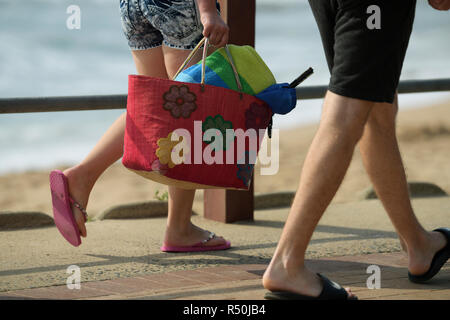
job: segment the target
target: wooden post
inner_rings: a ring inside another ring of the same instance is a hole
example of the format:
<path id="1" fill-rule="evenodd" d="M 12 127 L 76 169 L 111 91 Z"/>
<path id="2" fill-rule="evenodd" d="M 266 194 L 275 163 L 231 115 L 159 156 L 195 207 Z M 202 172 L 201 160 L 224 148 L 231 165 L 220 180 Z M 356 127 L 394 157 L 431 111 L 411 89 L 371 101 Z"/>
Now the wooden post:
<path id="1" fill-rule="evenodd" d="M 219 0 L 221 7 L 221 16 L 227 23 L 230 29 L 230 36 L 229 43 L 239 45 L 248 45 L 255 46 L 255 21 L 256 5 L 255 0 Z"/>
<path id="2" fill-rule="evenodd" d="M 242 191 L 219 189 L 208 189 L 204 191 L 204 216 L 209 219 L 221 222 L 228 223 L 244 220 L 253 220 L 254 202 L 254 180 L 253 177 L 249 191 Z M 221 15 L 227 23 L 230 29 L 230 34 L 229 43 L 239 45 L 249 45 L 254 46 L 255 42 L 255 0 L 219 0 L 221 7 Z"/>

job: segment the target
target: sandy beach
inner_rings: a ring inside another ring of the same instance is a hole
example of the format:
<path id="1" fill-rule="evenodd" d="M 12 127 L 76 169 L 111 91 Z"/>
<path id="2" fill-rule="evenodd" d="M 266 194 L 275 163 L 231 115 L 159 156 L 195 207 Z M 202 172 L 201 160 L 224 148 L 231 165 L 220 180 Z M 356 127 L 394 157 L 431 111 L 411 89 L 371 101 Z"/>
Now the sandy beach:
<path id="1" fill-rule="evenodd" d="M 448 102 L 430 106 L 425 108 L 400 111 L 397 122 L 397 126 L 400 148 L 403 158 L 407 176 L 410 182 L 417 181 L 434 183 L 450 194 L 450 100 Z M 92 191 L 87 210 L 94 217 L 110 207 L 120 204 L 144 201 L 155 200 L 155 194 L 156 190 L 165 191 L 167 187 L 145 179 L 129 171 L 118 162 L 107 170 L 99 180 Z M 258 165 L 255 170 L 255 190 L 256 194 L 279 191 L 296 191 L 301 169 L 307 151 L 318 125 L 314 124 L 287 130 L 280 130 L 280 164 L 278 174 L 271 176 L 261 176 Z M 48 173 L 55 167 L 48 170 L 34 171 L 7 174 L 0 177 L 0 212 L 13 212 L 26 211 L 41 212 L 51 215 L 51 200 L 48 182 Z M 356 147 L 352 163 L 342 185 L 333 202 L 341 202 L 358 201 L 358 194 L 363 190 L 371 186 L 362 164 L 358 149 Z M 203 191 L 197 191 L 194 208 L 197 213 L 202 214 L 202 203 Z M 61 165 L 57 169 L 63 170 L 68 165 Z"/>

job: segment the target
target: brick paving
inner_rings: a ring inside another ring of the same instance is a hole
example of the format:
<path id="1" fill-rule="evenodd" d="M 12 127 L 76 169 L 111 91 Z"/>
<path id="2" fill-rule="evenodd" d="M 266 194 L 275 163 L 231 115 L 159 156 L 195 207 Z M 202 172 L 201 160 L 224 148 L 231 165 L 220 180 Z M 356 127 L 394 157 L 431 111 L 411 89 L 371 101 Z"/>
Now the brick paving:
<path id="1" fill-rule="evenodd" d="M 261 284 L 261 278 L 266 266 L 262 264 L 243 264 L 241 265 L 224 265 L 216 267 L 209 267 L 190 270 L 142 275 L 134 277 L 81 283 L 81 289 L 68 289 L 66 285 L 10 291 L 0 293 L 0 299 L 87 299 L 91 300 L 102 299 L 134 299 L 167 300 L 171 299 L 194 300 L 262 300 L 266 291 Z M 450 263 L 446 264 L 438 275 L 427 284 L 416 284 L 409 282 L 407 277 L 406 258 L 403 253 L 382 253 L 352 256 L 329 257 L 316 260 L 307 261 L 307 265 L 314 270 L 323 274 L 344 286 L 348 286 L 362 300 L 414 300 L 418 299 L 435 300 L 450 300 Z M 369 265 L 377 265 L 381 269 L 381 289 L 368 289 L 366 284 L 368 277 L 372 275 L 366 272 Z"/>

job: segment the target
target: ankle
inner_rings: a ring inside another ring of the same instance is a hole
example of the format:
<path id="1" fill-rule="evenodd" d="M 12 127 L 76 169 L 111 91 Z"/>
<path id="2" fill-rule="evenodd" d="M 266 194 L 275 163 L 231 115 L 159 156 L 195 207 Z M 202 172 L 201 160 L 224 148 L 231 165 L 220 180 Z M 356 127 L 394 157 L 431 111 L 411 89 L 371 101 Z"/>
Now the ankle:
<path id="1" fill-rule="evenodd" d="M 412 251 L 420 250 L 425 248 L 429 245 L 430 241 L 430 233 L 425 230 L 418 230 L 418 231 L 414 233 L 414 235 L 407 240 L 405 240 L 408 250 L 414 250 Z"/>
<path id="2" fill-rule="evenodd" d="M 166 235 L 173 237 L 182 238 L 187 237 L 191 234 L 193 230 L 193 226 L 191 222 L 189 221 L 188 223 L 184 223 L 177 221 L 173 222 L 169 221 L 168 222 L 166 226 Z"/>
<path id="3" fill-rule="evenodd" d="M 89 167 L 82 164 L 79 164 L 66 170 L 71 178 L 78 181 L 78 182 L 82 182 L 84 186 L 88 186 L 92 188 L 98 178 L 98 175 L 92 172 Z"/>
<path id="4" fill-rule="evenodd" d="M 287 278 L 297 275 L 305 270 L 304 260 L 299 258 L 295 258 L 295 259 L 290 256 L 282 256 L 282 257 L 275 255 L 267 269 L 270 272 L 267 274 L 284 274 Z"/>
<path id="5" fill-rule="evenodd" d="M 83 204 L 84 198 L 88 199 L 93 187 L 95 183 L 95 180 L 92 181 L 91 176 L 89 176 L 83 168 L 77 165 L 71 168 L 69 168 L 64 171 L 64 175 L 68 178 L 69 190 L 71 196 L 76 197 L 76 201 L 80 201 L 82 205 L 86 205 L 86 203 Z"/>
<path id="6" fill-rule="evenodd" d="M 286 261 L 277 260 L 273 259 L 265 271 L 263 275 L 262 280 L 263 287 L 271 291 L 282 290 L 296 279 L 301 278 L 308 272 L 304 264 L 296 265 L 295 268 L 293 263 Z"/>
<path id="7" fill-rule="evenodd" d="M 410 258 L 416 258 L 427 257 L 430 253 L 436 251 L 434 250 L 442 245 L 438 234 L 431 232 L 424 231 L 424 234 L 418 235 L 416 240 L 411 244 L 407 243 L 408 249 L 408 254 Z"/>

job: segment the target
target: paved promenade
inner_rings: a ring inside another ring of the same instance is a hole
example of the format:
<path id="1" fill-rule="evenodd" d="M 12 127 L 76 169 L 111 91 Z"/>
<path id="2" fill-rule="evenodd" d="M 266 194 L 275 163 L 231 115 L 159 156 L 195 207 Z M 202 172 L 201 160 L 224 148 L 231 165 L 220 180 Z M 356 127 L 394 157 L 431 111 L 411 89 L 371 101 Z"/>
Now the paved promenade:
<path id="1" fill-rule="evenodd" d="M 73 248 L 62 239 L 55 227 L 0 231 L 0 299 L 199 299 L 256 300 L 263 299 L 265 291 L 261 284 L 261 277 L 274 251 L 288 213 L 288 208 L 273 210 L 260 210 L 255 212 L 255 221 L 223 224 L 207 220 L 200 216 L 192 217 L 195 223 L 231 240 L 232 248 L 226 251 L 203 253 L 163 253 L 159 251 L 166 218 L 94 221 L 87 224 L 88 237 L 79 248 Z M 450 263 L 445 264 L 443 271 L 426 285 L 411 284 L 407 278 L 407 262 L 405 254 L 401 252 L 397 237 L 379 201 L 367 200 L 330 206 L 319 225 L 307 253 L 308 263 L 312 269 L 323 274 L 344 286 L 350 287 L 360 299 L 430 299 L 435 300 L 450 299 Z M 429 229 L 450 225 L 450 197 L 413 199 L 413 205 L 421 222 Z M 67 268 L 72 265 L 80 267 L 81 289 L 67 289 L 66 282 L 68 277 Z M 372 274 L 367 273 L 367 269 L 371 264 L 380 267 L 380 289 L 368 289 L 367 280 Z"/>

